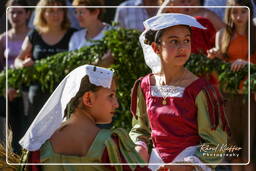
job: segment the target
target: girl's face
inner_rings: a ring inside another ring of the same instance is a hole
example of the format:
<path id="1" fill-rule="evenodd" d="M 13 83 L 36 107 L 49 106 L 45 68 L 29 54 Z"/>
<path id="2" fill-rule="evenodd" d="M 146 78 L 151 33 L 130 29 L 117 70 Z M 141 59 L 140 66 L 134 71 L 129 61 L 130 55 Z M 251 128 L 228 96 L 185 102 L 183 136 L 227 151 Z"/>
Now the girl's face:
<path id="1" fill-rule="evenodd" d="M 174 26 L 166 29 L 160 38 L 160 42 L 157 46 L 156 42 L 154 47 L 153 48 L 157 54 L 158 53 L 161 57 L 161 58 L 163 65 L 174 66 L 180 66 L 184 65 L 189 58 L 191 51 L 191 34 L 189 29 L 187 26 L 177 25 L 179 26 Z"/>
<path id="2" fill-rule="evenodd" d="M 91 108 L 91 112 L 97 124 L 98 123 L 111 123 L 112 121 L 112 117 L 114 116 L 116 108 L 120 107 L 119 106 L 116 96 L 116 86 L 114 82 L 114 80 L 110 89 L 108 88 L 101 88 L 96 92 L 94 93 L 94 97 L 93 104 Z"/>
<path id="3" fill-rule="evenodd" d="M 191 5 L 191 0 L 171 0 L 167 5 L 167 7 L 173 7 L 171 8 L 166 8 L 165 12 L 168 13 L 179 13 L 188 14 L 189 12 L 189 8 L 178 8 L 176 7 L 175 9 L 175 6 L 187 6 Z"/>
<path id="4" fill-rule="evenodd" d="M 22 27 L 20 26 L 26 25 L 27 20 L 28 20 L 30 15 L 28 14 L 30 13 L 25 10 L 26 9 L 20 8 L 10 8 L 8 11 L 8 19 L 10 23 L 13 28 Z"/>
<path id="5" fill-rule="evenodd" d="M 234 22 L 235 26 L 241 26 L 247 24 L 248 20 L 248 9 L 246 8 L 235 8 L 231 9 L 231 20 Z"/>
<path id="6" fill-rule="evenodd" d="M 77 20 L 79 21 L 79 25 L 84 28 L 87 28 L 90 24 L 96 22 L 94 21 L 98 20 L 98 13 L 97 11 L 99 10 L 91 11 L 85 8 L 77 8 L 75 11 Z"/>
<path id="7" fill-rule="evenodd" d="M 46 21 L 47 25 L 51 26 L 55 26 L 57 27 L 61 26 L 62 23 L 64 19 L 64 9 L 60 8 L 48 8 L 46 9 L 45 10 L 43 16 Z"/>

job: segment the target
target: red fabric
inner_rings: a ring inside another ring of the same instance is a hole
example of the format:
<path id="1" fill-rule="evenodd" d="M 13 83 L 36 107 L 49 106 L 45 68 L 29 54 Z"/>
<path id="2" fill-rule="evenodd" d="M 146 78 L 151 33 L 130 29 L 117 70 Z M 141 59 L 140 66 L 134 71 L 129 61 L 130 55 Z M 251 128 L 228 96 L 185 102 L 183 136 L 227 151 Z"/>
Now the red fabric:
<path id="1" fill-rule="evenodd" d="M 30 152 L 30 157 L 29 155 L 28 163 L 40 163 L 40 150 L 36 151 L 34 151 Z M 31 165 L 30 167 L 29 165 L 29 170 L 32 171 L 39 171 L 41 170 L 39 165 Z"/>
<path id="2" fill-rule="evenodd" d="M 110 161 L 108 155 L 107 149 L 105 147 L 105 149 L 102 156 L 102 163 L 110 163 Z M 148 166 L 143 167 L 137 166 L 135 170 L 136 171 L 150 171 L 152 170 L 147 167 Z M 119 149 L 119 153 L 121 158 L 121 163 L 127 163 L 127 162 L 122 154 L 120 150 Z M 127 165 L 123 165 L 122 168 L 123 166 L 123 171 L 132 171 L 130 167 Z M 118 137 L 116 136 L 112 136 L 118 147 L 120 146 Z M 105 166 L 109 168 L 114 171 L 115 171 L 115 170 L 114 166 L 108 165 Z"/>
<path id="3" fill-rule="evenodd" d="M 187 87 L 185 88 L 184 92 L 183 97 L 167 97 L 166 99 L 167 105 L 162 105 L 163 97 L 156 97 L 151 95 L 150 88 L 150 74 L 143 78 L 141 82 L 141 87 L 144 94 L 147 106 L 147 111 L 150 122 L 151 131 L 151 135 L 154 146 L 158 152 L 160 156 L 165 163 L 169 163 L 182 151 L 187 147 L 196 145 L 200 144 L 201 137 L 198 135 L 197 114 L 197 107 L 195 104 L 195 99 L 202 88 L 209 84 L 208 82 L 201 78 L 195 81 Z"/>
<path id="4" fill-rule="evenodd" d="M 205 52 L 209 49 L 213 48 L 215 45 L 215 37 L 216 31 L 212 23 L 208 19 L 203 17 L 198 16 L 196 17 L 195 17 L 197 21 L 205 27 L 208 28 L 205 30 L 193 27 L 192 28 L 191 49 L 192 47 L 191 52 L 197 54 L 208 54 Z"/>

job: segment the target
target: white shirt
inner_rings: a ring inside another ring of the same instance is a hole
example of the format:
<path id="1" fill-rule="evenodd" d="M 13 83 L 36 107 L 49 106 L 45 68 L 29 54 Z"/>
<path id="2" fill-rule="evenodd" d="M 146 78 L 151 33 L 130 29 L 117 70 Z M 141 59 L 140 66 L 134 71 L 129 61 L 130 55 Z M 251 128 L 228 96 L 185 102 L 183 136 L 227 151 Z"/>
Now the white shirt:
<path id="1" fill-rule="evenodd" d="M 73 34 L 70 40 L 69 45 L 69 51 L 70 51 L 74 50 L 79 49 L 85 46 L 89 46 L 93 45 L 93 41 L 92 43 L 91 40 L 101 40 L 104 36 L 104 32 L 114 28 L 109 25 L 104 23 L 105 25 L 101 32 L 93 38 L 89 40 L 87 39 L 86 38 L 87 30 L 85 29 L 80 30 L 74 33 Z"/>
<path id="2" fill-rule="evenodd" d="M 150 18 L 145 8 L 132 8 L 128 7 L 126 8 L 123 6 L 143 6 L 143 0 L 129 0 L 120 4 L 117 9 L 116 12 L 114 21 L 119 23 L 119 26 L 122 27 L 129 29 L 136 29 L 142 31 L 144 30 L 144 26 L 143 23 L 146 19 Z M 156 11 L 157 13 L 157 10 Z"/>

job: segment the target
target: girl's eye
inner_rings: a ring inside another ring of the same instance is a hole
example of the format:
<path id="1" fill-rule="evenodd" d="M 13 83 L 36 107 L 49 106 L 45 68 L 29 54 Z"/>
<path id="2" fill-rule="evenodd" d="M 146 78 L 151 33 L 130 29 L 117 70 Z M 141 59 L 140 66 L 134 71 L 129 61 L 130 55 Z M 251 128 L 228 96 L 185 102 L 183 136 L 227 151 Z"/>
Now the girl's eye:
<path id="1" fill-rule="evenodd" d="M 190 43 L 190 39 L 186 39 L 185 41 L 184 39 L 184 43 Z"/>
<path id="2" fill-rule="evenodd" d="M 170 43 L 173 44 L 177 44 L 179 42 L 176 40 L 171 40 Z"/>

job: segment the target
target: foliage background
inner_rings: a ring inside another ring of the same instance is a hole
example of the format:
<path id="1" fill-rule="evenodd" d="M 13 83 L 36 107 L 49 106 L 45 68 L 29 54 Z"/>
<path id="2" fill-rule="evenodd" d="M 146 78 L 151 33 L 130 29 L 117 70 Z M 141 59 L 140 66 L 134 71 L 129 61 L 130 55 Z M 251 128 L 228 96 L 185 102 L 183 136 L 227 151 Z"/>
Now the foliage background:
<path id="1" fill-rule="evenodd" d="M 46 58 L 36 62 L 34 66 L 20 69 L 10 69 L 7 74 L 4 72 L 0 73 L 0 90 L 3 94 L 5 89 L 6 74 L 8 78 L 8 86 L 18 89 L 24 85 L 28 85 L 32 82 L 40 82 L 43 91 L 48 92 L 52 92 L 61 80 L 71 71 L 78 66 L 85 64 L 89 64 L 100 59 L 109 48 L 115 58 L 115 63 L 110 67 L 114 69 L 118 78 L 118 95 L 120 107 L 117 112 L 114 119 L 113 127 L 122 127 L 129 130 L 131 127 L 131 115 L 129 110 L 130 102 L 130 91 L 136 79 L 149 73 L 150 73 L 150 70 L 145 64 L 142 50 L 138 40 L 140 33 L 139 31 L 120 28 L 117 29 L 106 32 L 104 39 L 100 41 L 96 41 L 94 46 L 89 47 L 85 47 L 75 51 L 60 53 Z M 242 80 L 243 86 L 243 90 L 245 94 L 248 93 L 248 80 L 243 82 L 248 76 L 248 66 L 247 66 L 238 72 L 234 72 L 230 71 L 230 64 L 226 63 L 219 59 L 210 60 L 203 55 L 198 55 L 192 54 L 189 61 L 187 62 L 186 67 L 191 71 L 197 75 L 200 76 L 214 72 L 218 74 L 221 88 L 232 93 L 236 93 Z M 256 91 L 256 66 L 252 64 L 250 65 L 251 71 L 251 91 Z"/>

